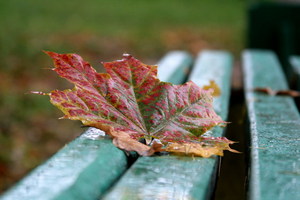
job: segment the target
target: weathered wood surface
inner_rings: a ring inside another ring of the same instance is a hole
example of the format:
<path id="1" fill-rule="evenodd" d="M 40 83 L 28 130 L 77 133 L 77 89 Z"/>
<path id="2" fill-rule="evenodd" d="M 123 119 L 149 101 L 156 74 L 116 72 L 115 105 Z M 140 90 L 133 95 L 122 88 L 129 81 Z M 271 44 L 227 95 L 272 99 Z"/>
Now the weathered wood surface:
<path id="1" fill-rule="evenodd" d="M 170 156 L 141 157 L 136 161 L 115 186 L 109 192 L 104 198 L 109 200 L 120 199 L 125 199 L 134 200 L 141 199 L 145 200 L 162 199 L 166 200 L 187 199 L 206 199 L 211 197 L 213 191 L 217 168 L 218 157 L 209 158 Z M 193 81 L 201 86 L 208 85 L 210 80 L 215 80 L 220 87 L 222 92 L 221 96 L 215 99 L 214 106 L 217 112 L 226 120 L 228 109 L 230 90 L 230 85 L 232 66 L 232 58 L 230 54 L 220 51 L 206 51 L 199 54 L 189 79 Z M 222 136 L 224 132 L 219 126 L 210 132 L 215 136 Z"/>
<path id="2" fill-rule="evenodd" d="M 275 200 L 279 199 L 286 200 L 296 200 L 300 198 L 300 117 L 292 98 L 285 96 L 273 96 L 253 91 L 254 88 L 261 87 L 269 87 L 275 90 L 283 90 L 288 89 L 288 85 L 275 54 L 268 51 L 264 51 L 248 50 L 243 53 L 243 60 L 244 80 L 246 100 L 250 124 L 250 157 L 249 190 L 249 197 L 253 200 Z"/>
<path id="3" fill-rule="evenodd" d="M 79 137 L 67 145 L 45 163 L 37 168 L 10 190 L 0 198 L 2 200 L 28 199 L 32 200 L 43 199 L 59 199 L 63 200 L 74 199 L 94 199 L 107 190 L 114 182 L 127 168 L 127 159 L 124 153 L 113 145 L 112 146 L 111 140 L 104 137 L 104 133 L 92 127 Z"/>
<path id="4" fill-rule="evenodd" d="M 182 51 L 174 51 L 170 52 L 158 62 L 158 78 L 162 81 L 170 82 L 174 84 L 181 84 L 186 80 L 193 62 L 191 55 L 186 52 Z"/>
<path id="5" fill-rule="evenodd" d="M 112 186 L 115 182 L 128 168 L 128 159 L 124 152 L 115 147 L 109 138 L 103 137 L 104 133 L 94 128 L 90 128 L 79 137 L 66 146 L 45 163 L 34 170 L 26 177 L 2 196 L 0 198 L 2 200 L 28 199 L 32 200 L 39 199 L 47 200 L 48 199 L 59 199 L 63 200 L 74 199 L 84 199 L 89 200 L 98 198 Z M 165 81 L 174 82 L 178 83 L 186 78 L 188 69 L 191 65 L 192 59 L 190 55 L 184 52 L 177 51 L 168 53 L 162 60 L 160 65 L 172 70 L 161 70 L 159 76 Z"/>

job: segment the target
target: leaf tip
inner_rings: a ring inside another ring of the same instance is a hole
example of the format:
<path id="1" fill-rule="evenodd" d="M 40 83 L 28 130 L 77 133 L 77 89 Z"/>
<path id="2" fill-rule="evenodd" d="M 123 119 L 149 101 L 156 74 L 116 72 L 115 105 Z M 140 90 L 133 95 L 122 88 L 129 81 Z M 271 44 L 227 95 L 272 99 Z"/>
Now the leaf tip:
<path id="1" fill-rule="evenodd" d="M 69 119 L 69 117 L 65 115 L 59 118 L 57 119 Z"/>
<path id="2" fill-rule="evenodd" d="M 44 50 L 43 51 L 44 53 L 50 56 L 52 54 L 53 54 L 55 53 L 50 51 Z"/>
<path id="3" fill-rule="evenodd" d="M 241 154 L 242 152 L 236 150 L 229 147 L 229 149 L 226 149 L 229 151 L 233 153 L 236 153 Z"/>
<path id="4" fill-rule="evenodd" d="M 46 93 L 38 91 L 31 91 L 28 93 L 33 94 L 44 95 L 48 95 L 49 97 L 50 93 Z"/>
<path id="5" fill-rule="evenodd" d="M 59 54 L 55 52 L 43 50 L 43 52 L 49 56 L 54 59 L 55 58 L 56 58 L 61 54 Z"/>
<path id="6" fill-rule="evenodd" d="M 123 53 L 123 59 L 130 59 L 132 56 L 131 55 L 127 53 Z"/>

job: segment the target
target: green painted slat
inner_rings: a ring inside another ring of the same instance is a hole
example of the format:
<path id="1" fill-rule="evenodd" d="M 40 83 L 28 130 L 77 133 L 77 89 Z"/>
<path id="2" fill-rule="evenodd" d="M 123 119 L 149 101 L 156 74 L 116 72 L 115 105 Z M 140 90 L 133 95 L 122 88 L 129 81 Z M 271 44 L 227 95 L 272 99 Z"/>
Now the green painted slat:
<path id="1" fill-rule="evenodd" d="M 89 128 L 86 132 L 66 146 L 46 162 L 30 173 L 27 177 L 22 180 L 14 187 L 6 193 L 0 198 L 2 200 L 28 199 L 32 200 L 43 199 L 59 199 L 63 200 L 76 199 L 94 199 L 107 190 L 110 185 L 127 169 L 127 159 L 124 153 L 113 145 L 112 146 L 111 140 L 101 136 L 103 132 L 93 128 Z"/>
<path id="2" fill-rule="evenodd" d="M 182 51 L 171 51 L 163 58 L 162 58 L 158 64 L 158 78 L 163 81 L 171 82 L 174 84 L 180 84 L 185 81 L 188 75 L 189 69 L 191 66 L 193 61 L 191 56 L 186 52 Z"/>
<path id="3" fill-rule="evenodd" d="M 97 199 L 127 170 L 128 162 L 124 152 L 115 147 L 110 140 L 100 135 L 104 133 L 94 128 L 90 128 L 78 138 L 66 146 L 45 163 L 33 171 L 25 178 L 3 195 L 0 200 L 31 199 L 29 200 L 40 199 L 46 200 L 49 199 L 63 200 L 80 199 Z M 163 80 L 173 82 L 183 79 L 186 75 L 185 73 L 191 65 L 192 59 L 190 55 L 185 52 L 174 51 L 169 53 L 162 59 L 161 64 L 167 68 L 173 70 L 161 70 L 160 75 Z M 174 68 L 174 60 L 178 62 Z"/>
<path id="4" fill-rule="evenodd" d="M 293 55 L 295 56 L 290 56 L 290 64 L 292 68 L 293 76 L 295 77 L 296 81 L 296 86 L 297 90 L 300 90 L 300 56 L 297 56 Z"/>
<path id="5" fill-rule="evenodd" d="M 300 117 L 292 98 L 280 96 L 272 96 L 252 91 L 256 87 L 269 87 L 275 90 L 288 88 L 287 83 L 278 61 L 274 53 L 268 51 L 248 50 L 243 53 L 243 60 L 244 80 L 246 100 L 250 125 L 250 163 L 249 186 L 249 197 L 253 200 L 287 200 L 285 199 L 294 200 L 300 199 L 300 121 Z"/>
<path id="6" fill-rule="evenodd" d="M 187 199 L 205 199 L 211 197 L 212 188 L 214 187 L 213 183 L 216 173 L 218 157 L 208 159 L 196 157 L 197 158 L 174 156 L 155 156 L 153 157 L 140 157 L 131 167 L 115 186 L 103 199 L 110 200 L 118 199 L 123 200 L 145 200 L 162 199 L 166 200 Z M 221 88 L 222 92 L 221 97 L 217 98 L 215 102 L 215 107 L 225 120 L 227 115 L 230 90 L 230 81 L 232 66 L 232 58 L 227 52 L 213 51 L 206 51 L 201 53 L 196 61 L 195 66 L 190 77 L 190 79 L 202 86 L 211 80 L 215 80 Z M 214 136 L 221 136 L 224 131 L 220 128 L 215 128 L 212 132 Z"/>

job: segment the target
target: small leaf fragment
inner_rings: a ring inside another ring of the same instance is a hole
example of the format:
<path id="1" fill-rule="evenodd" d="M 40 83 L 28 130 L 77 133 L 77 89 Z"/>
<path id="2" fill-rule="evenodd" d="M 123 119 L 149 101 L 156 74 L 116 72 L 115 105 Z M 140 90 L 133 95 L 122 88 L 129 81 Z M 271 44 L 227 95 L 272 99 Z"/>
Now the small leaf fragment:
<path id="1" fill-rule="evenodd" d="M 300 96 L 300 92 L 295 90 L 274 90 L 268 87 L 264 88 L 255 88 L 254 91 L 263 93 L 273 96 L 277 95 L 280 96 L 285 96 L 298 97 Z"/>
<path id="2" fill-rule="evenodd" d="M 221 90 L 217 84 L 214 80 L 210 80 L 209 85 L 207 85 L 203 86 L 204 91 L 205 90 L 209 90 L 212 89 L 213 91 L 212 96 L 216 97 L 221 95 Z"/>
<path id="3" fill-rule="evenodd" d="M 207 158 L 212 156 L 213 155 L 223 156 L 223 151 L 226 150 L 236 153 L 240 153 L 232 148 L 231 149 L 229 145 L 235 143 L 235 142 L 229 140 L 223 137 L 214 138 L 212 139 L 208 137 L 209 138 L 202 138 L 206 141 L 204 142 L 196 142 L 178 143 L 171 143 L 166 147 L 165 151 L 170 152 L 177 154 L 191 155 L 195 156 L 199 156 Z"/>
<path id="4" fill-rule="evenodd" d="M 119 148 L 123 150 L 130 151 L 134 151 L 143 156 L 150 156 L 154 154 L 156 150 L 154 149 L 153 148 L 153 147 L 158 148 L 158 146 L 148 146 L 134 139 L 132 139 L 128 133 L 121 131 L 116 131 L 112 128 L 105 132 L 113 137 L 113 144 Z"/>

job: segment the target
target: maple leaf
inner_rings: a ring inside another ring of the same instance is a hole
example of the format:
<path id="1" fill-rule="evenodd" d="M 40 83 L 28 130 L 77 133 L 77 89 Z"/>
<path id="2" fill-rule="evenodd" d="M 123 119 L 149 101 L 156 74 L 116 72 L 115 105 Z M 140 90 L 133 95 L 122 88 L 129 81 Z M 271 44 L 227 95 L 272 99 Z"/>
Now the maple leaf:
<path id="1" fill-rule="evenodd" d="M 46 52 L 53 60 L 57 74 L 71 82 L 76 86 L 72 89 L 61 90 L 55 90 L 49 93 L 33 92 L 40 94 L 49 95 L 51 103 L 56 106 L 65 114 L 63 118 L 82 121 L 84 125 L 96 127 L 104 131 L 113 138 L 113 143 L 118 147 L 124 150 L 137 152 L 141 155 L 148 156 L 156 152 L 163 151 L 182 153 L 184 148 L 185 154 L 191 154 L 206 157 L 213 155 L 222 155 L 223 150 L 232 150 L 229 146 L 233 141 L 221 139 L 210 142 L 204 140 L 201 135 L 214 126 L 226 123 L 214 111 L 212 105 L 212 90 L 208 90 L 202 89 L 192 82 L 188 82 L 182 85 L 174 85 L 170 83 L 160 81 L 157 77 L 157 66 L 147 65 L 142 63 L 130 55 L 124 54 L 122 60 L 102 63 L 107 73 L 98 73 L 85 61 L 78 54 L 60 54 L 52 52 Z M 145 139 L 146 145 L 139 142 L 141 138 Z M 192 151 L 186 151 L 187 146 L 191 147 Z"/>

